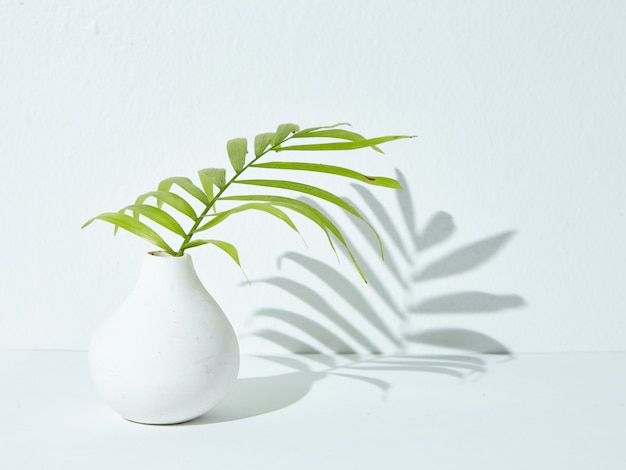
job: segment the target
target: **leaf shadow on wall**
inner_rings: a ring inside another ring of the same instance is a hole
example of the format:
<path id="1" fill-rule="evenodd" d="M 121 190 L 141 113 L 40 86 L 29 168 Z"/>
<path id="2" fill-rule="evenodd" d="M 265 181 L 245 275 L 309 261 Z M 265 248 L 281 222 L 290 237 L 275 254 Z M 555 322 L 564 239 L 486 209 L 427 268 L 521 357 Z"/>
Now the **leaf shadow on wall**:
<path id="1" fill-rule="evenodd" d="M 192 423 L 204 424 L 251 417 L 285 408 L 306 396 L 316 382 L 331 376 L 360 381 L 376 387 L 386 394 L 392 383 L 372 375 L 394 371 L 435 373 L 462 379 L 487 372 L 488 357 L 498 361 L 513 359 L 511 351 L 498 340 L 480 332 L 456 327 L 436 328 L 414 331 L 410 327 L 410 320 L 418 315 L 473 314 L 493 314 L 524 306 L 525 300 L 517 294 L 498 294 L 474 290 L 457 291 L 413 300 L 417 292 L 427 290 L 427 283 L 462 274 L 481 267 L 498 255 L 514 235 L 515 231 L 505 231 L 470 243 L 437 257 L 422 268 L 419 263 L 423 255 L 449 240 L 456 231 L 452 215 L 438 211 L 420 230 L 406 178 L 398 171 L 398 178 L 405 189 L 396 193 L 401 220 L 395 224 L 388 212 L 369 190 L 361 186 L 352 185 L 363 203 L 349 202 L 362 212 L 366 209 L 387 246 L 384 262 L 380 261 L 378 242 L 366 224 L 353 216 L 349 219 L 365 242 L 361 251 L 347 239 L 368 281 L 368 291 L 376 298 L 376 302 L 364 294 L 364 290 L 336 268 L 306 255 L 290 252 L 280 256 L 279 264 L 286 262 L 305 272 L 312 282 L 300 282 L 291 277 L 272 277 L 251 282 L 278 289 L 295 298 L 303 307 L 303 311 L 274 307 L 260 308 L 253 317 L 280 326 L 256 330 L 255 335 L 299 356 L 268 355 L 258 356 L 286 367 L 292 371 L 278 376 L 239 379 L 234 390 L 221 406 Z M 406 354 L 406 350 L 412 343 L 455 350 L 462 354 Z M 306 199 L 307 203 L 323 211 L 314 201 Z"/>
<path id="2" fill-rule="evenodd" d="M 452 216 L 445 212 L 438 212 L 419 230 L 409 186 L 402 174 L 398 171 L 398 179 L 405 189 L 396 193 L 401 220 L 394 224 L 387 210 L 369 190 L 359 185 L 352 185 L 364 204 L 350 203 L 359 209 L 366 207 L 385 242 L 386 251 L 384 262 L 378 260 L 379 246 L 368 226 L 353 216 L 349 218 L 361 236 L 369 250 L 363 253 L 348 241 L 369 282 L 368 289 L 376 295 L 383 309 L 375 308 L 359 286 L 336 268 L 306 255 L 292 252 L 282 255 L 279 263 L 287 261 L 293 263 L 313 277 L 314 284 L 305 284 L 288 277 L 274 277 L 255 281 L 281 290 L 298 299 L 325 322 L 320 322 L 308 315 L 279 308 L 264 308 L 256 311 L 254 316 L 270 318 L 290 326 L 292 331 L 301 331 L 304 335 L 290 336 L 277 329 L 262 329 L 255 334 L 294 353 L 319 353 L 328 352 L 346 354 L 361 352 L 380 353 L 385 349 L 347 319 L 344 311 L 340 311 L 322 292 L 331 292 L 351 307 L 352 313 L 357 315 L 390 344 L 401 350 L 409 342 L 462 350 L 473 353 L 510 354 L 509 348 L 483 333 L 460 328 L 435 329 L 413 332 L 405 330 L 398 331 L 397 325 L 406 325 L 411 318 L 418 315 L 469 314 L 497 313 L 524 306 L 526 301 L 517 294 L 499 294 L 474 290 L 457 291 L 413 300 L 418 292 L 428 291 L 427 283 L 469 272 L 486 264 L 502 251 L 515 235 L 514 231 L 504 231 L 467 244 L 437 257 L 421 268 L 421 258 L 433 248 L 449 240 L 456 231 Z M 314 201 L 305 201 L 322 211 Z M 304 342 L 303 337 L 314 339 L 312 343 Z"/>

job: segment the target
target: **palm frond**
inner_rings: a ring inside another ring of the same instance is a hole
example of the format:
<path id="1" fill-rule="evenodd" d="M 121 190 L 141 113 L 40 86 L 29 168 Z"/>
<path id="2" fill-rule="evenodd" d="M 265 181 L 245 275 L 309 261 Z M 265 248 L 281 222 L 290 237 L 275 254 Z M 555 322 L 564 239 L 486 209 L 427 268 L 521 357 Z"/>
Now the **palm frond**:
<path id="1" fill-rule="evenodd" d="M 106 212 L 89 220 L 83 227 L 89 225 L 95 220 L 101 220 L 128 231 L 146 240 L 174 256 L 182 256 L 187 249 L 212 243 L 227 253 L 240 266 L 239 254 L 233 245 L 225 241 L 209 239 L 195 239 L 196 234 L 211 229 L 234 214 L 252 210 L 262 211 L 281 220 L 294 230 L 298 231 L 295 224 L 283 209 L 289 210 L 311 221 L 321 229 L 328 239 L 331 248 L 335 251 L 333 239 L 342 244 L 361 277 L 365 277 L 340 229 L 320 211 L 305 202 L 279 194 L 254 194 L 231 196 L 226 194 L 232 184 L 269 188 L 273 190 L 297 192 L 311 196 L 336 206 L 362 220 L 371 228 L 380 242 L 380 238 L 374 229 L 354 206 L 328 190 L 304 183 L 273 178 L 253 179 L 244 179 L 240 176 L 250 167 L 267 170 L 290 170 L 323 173 L 351 179 L 370 185 L 401 190 L 401 184 L 393 178 L 377 176 L 367 176 L 351 169 L 323 163 L 292 162 L 276 161 L 258 162 L 272 152 L 303 151 L 343 151 L 369 148 L 382 153 L 378 146 L 391 141 L 413 137 L 398 135 L 367 138 L 355 132 L 343 128 L 347 123 L 301 129 L 296 123 L 280 124 L 275 131 L 258 134 L 254 140 L 254 157 L 247 162 L 248 140 L 242 137 L 229 140 L 226 146 L 227 153 L 234 175 L 227 179 L 227 170 L 220 168 L 206 168 L 198 171 L 199 186 L 187 177 L 170 177 L 161 181 L 156 190 L 141 194 L 132 205 L 126 206 L 118 212 Z M 178 250 L 173 250 L 153 228 L 141 221 L 140 217 L 183 238 Z M 173 208 L 177 214 L 191 220 L 191 227 L 186 231 L 176 218 L 163 207 Z M 240 205 L 218 212 L 215 206 L 223 201 L 238 201 Z M 294 139 L 301 141 L 313 139 L 313 143 L 293 144 Z M 187 197 L 193 198 L 195 206 L 201 206 L 198 213 Z M 152 197 L 155 201 L 155 206 L 145 203 Z"/>

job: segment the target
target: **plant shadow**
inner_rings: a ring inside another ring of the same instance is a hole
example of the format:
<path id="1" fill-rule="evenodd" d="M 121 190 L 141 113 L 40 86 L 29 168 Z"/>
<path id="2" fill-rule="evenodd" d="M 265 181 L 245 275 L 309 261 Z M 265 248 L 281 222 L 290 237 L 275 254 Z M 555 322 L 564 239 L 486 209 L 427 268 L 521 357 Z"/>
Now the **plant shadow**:
<path id="1" fill-rule="evenodd" d="M 365 242 L 357 245 L 345 237 L 368 282 L 367 289 L 331 265 L 300 253 L 289 252 L 279 257 L 279 266 L 289 262 L 307 281 L 297 281 L 298 276 L 278 276 L 250 281 L 252 285 L 270 286 L 295 299 L 300 308 L 264 307 L 254 312 L 253 320 L 266 326 L 254 329 L 254 336 L 268 342 L 293 355 L 258 356 L 288 367 L 292 372 L 274 376 L 240 379 L 229 397 L 211 412 L 190 424 L 207 424 L 247 418 L 281 410 L 304 398 L 318 381 L 334 376 L 364 382 L 386 393 L 391 389 L 391 383 L 373 376 L 373 372 L 396 371 L 439 374 L 462 380 L 486 373 L 489 362 L 514 359 L 514 355 L 506 345 L 484 333 L 452 326 L 414 330 L 410 322 L 418 316 L 457 314 L 498 314 L 527 305 L 518 294 L 486 292 L 470 289 L 429 296 L 422 294 L 432 282 L 466 273 L 483 266 L 496 257 L 516 234 L 509 230 L 494 234 L 440 254 L 435 250 L 453 237 L 457 230 L 452 215 L 442 211 L 435 214 L 420 228 L 409 187 L 403 174 L 397 170 L 397 177 L 405 189 L 397 192 L 396 207 L 399 216 L 394 218 L 369 190 L 359 185 L 353 186 L 361 202 L 347 201 L 370 219 L 385 241 L 385 261 L 381 262 L 379 242 L 368 225 L 356 217 L 348 216 L 355 229 L 352 233 Z M 415 346 L 436 349 L 433 354 L 413 354 L 406 351 Z M 322 212 L 336 225 L 340 225 L 314 201 L 301 198 Z M 422 267 L 423 257 L 433 258 Z"/>
<path id="2" fill-rule="evenodd" d="M 183 426 L 206 425 L 252 418 L 270 413 L 278 412 L 295 404 L 307 396 L 318 381 L 336 378 L 357 381 L 377 388 L 381 393 L 383 401 L 392 387 L 392 382 L 371 375 L 380 372 L 415 372 L 439 374 L 463 381 L 471 377 L 478 377 L 486 372 L 487 360 L 480 356 L 443 354 L 439 355 L 415 355 L 397 354 L 375 355 L 342 355 L 298 354 L 289 356 L 279 355 L 255 356 L 289 368 L 291 372 L 266 377 L 239 378 L 232 392 L 217 407 L 197 419 L 179 424 Z M 493 358 L 509 357 L 492 355 Z"/>
<path id="3" fill-rule="evenodd" d="M 426 315 L 440 317 L 446 314 L 495 314 L 526 306 L 526 301 L 518 294 L 486 292 L 474 289 L 461 290 L 434 295 L 424 295 L 432 282 L 467 273 L 483 266 L 496 257 L 513 238 L 516 232 L 508 229 L 442 253 L 441 249 L 432 250 L 450 240 L 457 231 L 452 215 L 442 211 L 435 214 L 420 228 L 409 187 L 403 174 L 397 170 L 397 178 L 405 189 L 396 193 L 397 216 L 393 217 L 388 209 L 368 189 L 358 185 L 352 185 L 362 201 L 358 203 L 345 199 L 360 212 L 367 214 L 385 242 L 384 262 L 379 257 L 380 243 L 367 224 L 357 217 L 347 216 L 354 228 L 353 235 L 358 235 L 363 242 L 357 245 L 345 236 L 368 281 L 367 290 L 335 267 L 303 254 L 290 251 L 279 258 L 279 267 L 288 262 L 309 279 L 306 283 L 294 280 L 297 276 L 279 276 L 251 281 L 280 290 L 302 304 L 302 311 L 277 307 L 265 307 L 254 312 L 254 318 L 268 322 L 273 327 L 257 329 L 255 335 L 293 353 L 320 353 L 351 354 L 362 352 L 377 353 L 406 350 L 411 344 L 460 350 L 477 353 L 512 354 L 505 345 L 483 333 L 456 327 L 437 328 L 414 331 L 411 325 L 412 319 Z M 309 204 L 323 211 L 315 201 L 303 198 Z M 331 215 L 325 213 L 332 222 L 338 225 Z M 422 266 L 424 258 L 432 258 Z"/>

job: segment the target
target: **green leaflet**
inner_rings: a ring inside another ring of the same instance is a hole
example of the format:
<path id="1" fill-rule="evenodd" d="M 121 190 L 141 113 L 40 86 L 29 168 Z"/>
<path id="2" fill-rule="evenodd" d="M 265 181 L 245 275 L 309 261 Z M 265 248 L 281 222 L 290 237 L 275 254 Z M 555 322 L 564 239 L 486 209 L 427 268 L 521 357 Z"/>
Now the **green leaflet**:
<path id="1" fill-rule="evenodd" d="M 207 170 L 199 170 L 198 175 L 203 189 L 205 194 L 209 201 L 213 200 L 215 195 L 213 186 L 214 186 L 213 181 L 202 172 Z"/>
<path id="2" fill-rule="evenodd" d="M 277 145 L 281 143 L 291 134 L 298 132 L 299 128 L 298 124 L 286 123 L 287 124 L 282 124 L 278 126 L 276 131 L 274 137 L 271 142 L 273 146 Z"/>
<path id="3" fill-rule="evenodd" d="M 216 211 L 216 207 L 214 203 L 215 195 L 213 186 L 215 185 L 220 191 L 226 186 L 226 170 L 222 168 L 207 168 L 198 171 L 200 181 L 205 193 L 209 200 L 207 206 L 212 206 L 214 211 Z"/>
<path id="4" fill-rule="evenodd" d="M 113 231 L 113 235 L 116 236 L 118 231 L 119 227 L 118 225 L 114 225 Z M 120 210 L 119 209 L 118 213 L 123 214 L 125 213 L 125 209 L 124 208 Z M 81 228 L 83 228 L 87 226 L 87 225 L 92 222 L 90 220 L 88 223 L 84 224 Z M 138 219 L 138 216 L 134 216 L 135 219 Z"/>
<path id="5" fill-rule="evenodd" d="M 207 187 L 208 186 L 214 185 L 221 189 L 226 185 L 226 170 L 222 168 L 206 168 L 198 171 L 199 176 L 202 185 L 208 196 Z M 211 194 L 213 192 L 212 187 L 210 190 Z"/>
<path id="6" fill-rule="evenodd" d="M 323 164 L 298 162 L 269 162 L 250 165 L 253 167 L 259 168 L 308 171 L 324 173 L 351 178 L 369 184 L 395 189 L 402 189 L 401 185 L 397 180 L 387 177 L 371 176 L 367 176 L 353 170 L 341 167 Z"/>
<path id="7" fill-rule="evenodd" d="M 240 261 L 237 249 L 231 244 L 227 242 L 219 240 L 202 239 L 198 240 L 191 241 L 182 246 L 184 250 L 190 248 L 204 245 L 209 244 L 215 245 L 229 255 L 238 266 L 241 267 Z"/>
<path id="8" fill-rule="evenodd" d="M 182 237 L 187 236 L 184 230 L 180 225 L 175 218 L 160 208 L 144 204 L 127 205 L 122 211 L 132 211 L 134 215 L 142 215 Z"/>
<path id="9" fill-rule="evenodd" d="M 342 129 L 327 129 L 329 130 L 324 130 L 304 132 L 299 132 L 292 137 L 297 138 L 335 138 L 350 141 L 356 142 L 366 140 L 363 136 L 357 133 L 350 131 Z M 372 146 L 373 149 L 380 153 L 384 153 L 378 147 Z"/>
<path id="10" fill-rule="evenodd" d="M 310 195 L 318 198 L 323 199 L 336 205 L 359 218 L 363 219 L 360 213 L 352 206 L 339 197 L 325 190 L 309 185 L 301 183 L 279 180 L 262 180 L 256 179 L 254 180 L 239 180 L 234 183 L 238 184 L 242 184 L 277 188 L 295 191 Z"/>
<path id="11" fill-rule="evenodd" d="M 288 181 L 278 180 L 238 180 L 236 184 L 245 184 L 266 187 L 271 187 L 299 192 L 319 198 L 336 205 L 346 211 L 363 221 L 368 225 L 378 240 L 381 256 L 383 258 L 383 253 L 382 242 L 378 233 L 373 227 L 361 214 L 358 210 L 341 198 L 325 190 L 306 184 Z"/>
<path id="12" fill-rule="evenodd" d="M 232 209 L 212 215 L 211 220 L 197 229 L 197 232 L 206 230 L 220 223 L 231 215 L 248 210 L 256 210 L 263 211 L 278 218 L 283 221 L 294 230 L 299 233 L 296 226 L 285 212 L 268 203 L 251 202 L 253 203 L 243 204 Z"/>
<path id="13" fill-rule="evenodd" d="M 355 141 L 362 140 L 367 140 L 363 136 L 355 132 L 343 129 L 336 129 L 332 128 L 330 129 L 322 129 L 318 130 L 314 129 L 308 130 L 304 130 L 294 134 L 293 138 L 309 138 L 316 137 L 337 138 L 345 140 Z"/>
<path id="14" fill-rule="evenodd" d="M 177 194 L 165 191 L 151 191 L 143 194 L 138 197 L 135 204 L 142 204 L 147 198 L 154 197 L 158 202 L 167 204 L 190 218 L 195 220 L 197 216 L 194 209 L 187 201 Z"/>
<path id="15" fill-rule="evenodd" d="M 264 133 L 256 136 L 254 143 L 255 156 L 260 157 L 266 149 L 272 142 L 275 136 L 275 133 Z"/>
<path id="16" fill-rule="evenodd" d="M 228 156 L 232 166 L 236 173 L 238 173 L 242 170 L 245 165 L 245 160 L 247 152 L 247 138 L 235 138 L 227 142 L 227 150 Z"/>
<path id="17" fill-rule="evenodd" d="M 221 198 L 224 200 L 253 201 L 265 201 L 277 206 L 282 206 L 299 213 L 309 219 L 320 227 L 326 235 L 332 249 L 336 253 L 334 245 L 329 235 L 329 232 L 333 234 L 338 241 L 344 246 L 353 264 L 364 281 L 367 282 L 363 272 L 358 264 L 345 239 L 337 227 L 321 212 L 309 205 L 296 199 L 281 196 L 259 195 L 245 195 L 240 196 L 233 196 Z"/>
<path id="18" fill-rule="evenodd" d="M 351 124 L 346 122 L 341 122 L 343 123 L 339 123 L 329 126 L 320 126 L 303 129 L 298 133 L 307 133 L 319 130 L 326 129 L 333 129 L 342 126 L 351 126 Z"/>
<path id="19" fill-rule="evenodd" d="M 241 201 L 263 201 L 293 210 L 308 218 L 317 224 L 324 232 L 327 236 L 332 249 L 336 252 L 332 239 L 328 235 L 328 231 L 324 219 L 328 219 L 323 214 L 316 209 L 305 203 L 296 199 L 281 196 L 261 195 L 240 195 L 221 198 L 224 200 Z M 329 220 L 327 221 L 332 225 Z"/>
<path id="20" fill-rule="evenodd" d="M 158 191 L 165 191 L 169 192 L 171 188 L 174 184 L 180 187 L 192 196 L 199 200 L 199 201 L 205 205 L 209 203 L 207 196 L 204 191 L 197 187 L 189 178 L 183 177 L 170 177 L 160 182 L 158 186 Z"/>
<path id="21" fill-rule="evenodd" d="M 391 141 L 407 138 L 411 138 L 411 136 L 388 136 L 384 137 L 381 137 L 352 142 L 336 142 L 299 145 L 293 145 L 285 147 L 278 147 L 274 150 L 278 152 L 290 150 L 299 151 L 317 151 L 340 150 L 351 150 L 369 147 L 375 147 L 376 145 Z"/>
<path id="22" fill-rule="evenodd" d="M 87 221 L 82 227 L 83 228 L 89 225 L 95 220 L 102 220 L 110 223 L 131 233 L 144 239 L 162 249 L 173 256 L 175 251 L 152 229 L 143 223 L 128 215 L 117 212 L 114 213 L 103 213 Z"/>

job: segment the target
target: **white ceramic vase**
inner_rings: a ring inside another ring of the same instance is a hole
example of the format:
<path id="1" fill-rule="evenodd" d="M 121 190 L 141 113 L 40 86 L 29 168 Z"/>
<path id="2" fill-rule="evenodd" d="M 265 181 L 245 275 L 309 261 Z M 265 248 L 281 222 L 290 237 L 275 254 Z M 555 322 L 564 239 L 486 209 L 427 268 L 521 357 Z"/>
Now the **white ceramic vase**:
<path id="1" fill-rule="evenodd" d="M 91 343 L 89 355 L 90 369 L 94 382 L 107 403 L 118 413 L 128 420 L 148 424 L 172 424 L 192 420 L 207 412 L 224 398 L 236 381 L 239 367 L 239 351 L 236 334 L 220 307 L 204 288 L 196 273 L 190 256 L 173 257 L 161 252 L 152 252 L 145 256 L 138 282 L 129 297 L 111 317 L 96 332 Z"/>

